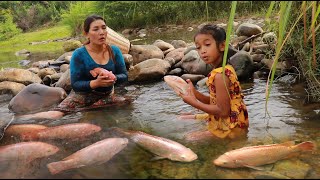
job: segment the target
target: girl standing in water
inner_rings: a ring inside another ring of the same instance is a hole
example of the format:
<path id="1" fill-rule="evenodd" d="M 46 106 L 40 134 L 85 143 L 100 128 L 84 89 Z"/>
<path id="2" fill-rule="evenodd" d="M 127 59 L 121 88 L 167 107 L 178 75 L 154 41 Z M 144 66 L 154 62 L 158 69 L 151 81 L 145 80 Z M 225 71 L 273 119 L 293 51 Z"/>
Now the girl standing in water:
<path id="1" fill-rule="evenodd" d="M 198 132 L 194 132 L 188 135 L 186 139 L 202 139 L 206 137 L 215 137 L 224 138 L 228 137 L 232 139 L 239 136 L 247 134 L 249 124 L 248 119 L 248 112 L 243 100 L 244 96 L 241 91 L 241 87 L 234 69 L 230 64 L 227 64 L 224 69 L 224 75 L 222 65 L 225 46 L 226 33 L 224 29 L 214 25 L 205 25 L 194 35 L 194 41 L 198 52 L 201 58 L 206 64 L 210 64 L 213 66 L 213 70 L 208 75 L 208 79 L 206 83 L 209 89 L 210 94 L 208 96 L 197 91 L 192 83 L 189 79 L 187 81 L 189 85 L 188 93 L 184 94 L 180 94 L 184 102 L 206 113 L 207 114 L 201 114 L 191 115 L 192 119 L 202 120 L 206 120 L 208 124 L 208 130 Z"/>

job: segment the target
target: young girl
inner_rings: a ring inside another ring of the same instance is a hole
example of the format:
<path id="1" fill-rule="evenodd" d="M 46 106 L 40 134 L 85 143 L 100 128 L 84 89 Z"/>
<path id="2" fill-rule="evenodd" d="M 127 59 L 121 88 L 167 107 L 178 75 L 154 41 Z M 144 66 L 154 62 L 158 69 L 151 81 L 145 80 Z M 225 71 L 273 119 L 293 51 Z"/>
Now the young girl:
<path id="1" fill-rule="evenodd" d="M 210 64 L 213 66 L 213 70 L 208 75 L 208 79 L 206 83 L 210 92 L 209 96 L 203 94 L 196 90 L 189 78 L 187 81 L 189 85 L 188 93 L 179 95 L 183 98 L 183 101 L 196 108 L 207 113 L 205 114 L 199 114 L 193 115 L 193 118 L 199 120 L 206 120 L 208 123 L 208 130 L 206 131 L 195 132 L 188 135 L 187 139 L 202 139 L 206 137 L 215 137 L 224 138 L 228 137 L 232 139 L 238 136 L 246 134 L 249 125 L 248 120 L 248 115 L 246 107 L 243 100 L 243 95 L 241 91 L 241 87 L 234 69 L 231 65 L 227 64 L 224 70 L 224 75 L 222 65 L 225 46 L 226 33 L 224 29 L 214 25 L 204 25 L 194 37 L 194 41 L 198 52 L 201 58 L 206 64 Z"/>

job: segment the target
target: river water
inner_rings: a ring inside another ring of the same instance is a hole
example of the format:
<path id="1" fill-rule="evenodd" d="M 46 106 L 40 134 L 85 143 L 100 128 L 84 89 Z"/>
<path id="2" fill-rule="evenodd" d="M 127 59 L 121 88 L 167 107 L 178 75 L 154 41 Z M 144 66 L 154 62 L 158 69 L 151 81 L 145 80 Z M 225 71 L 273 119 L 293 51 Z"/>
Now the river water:
<path id="1" fill-rule="evenodd" d="M 312 141 L 320 148 L 320 112 L 319 104 L 303 104 L 306 95 L 302 84 L 290 85 L 277 80 L 273 85 L 267 105 L 265 96 L 266 80 L 262 78 L 241 84 L 249 114 L 250 127 L 246 138 L 237 140 L 221 140 L 215 139 L 198 142 L 189 142 L 184 139 L 184 135 L 189 132 L 205 128 L 205 122 L 177 119 L 181 112 L 196 112 L 196 110 L 182 101 L 164 81 L 141 84 L 129 84 L 121 88 L 116 88 L 116 94 L 132 96 L 133 103 L 121 106 L 110 107 L 70 114 L 56 121 L 30 121 L 24 123 L 35 123 L 50 126 L 81 122 L 90 123 L 101 126 L 102 130 L 86 139 L 75 141 L 45 141 L 59 147 L 60 151 L 54 155 L 36 160 L 30 164 L 25 165 L 18 162 L 12 162 L 0 163 L 0 178 L 64 178 L 73 179 L 102 178 L 109 179 L 128 178 L 132 179 L 139 178 L 147 179 L 152 178 L 172 178 L 180 179 L 184 178 L 201 179 L 208 178 L 213 179 L 218 178 L 222 179 L 237 178 L 281 178 L 285 176 L 291 178 L 302 178 L 311 179 L 320 178 L 320 153 L 319 149 L 312 153 L 303 153 L 297 157 L 279 161 L 270 165 L 262 166 L 264 170 L 259 171 L 248 168 L 227 169 L 215 166 L 212 161 L 219 156 L 228 151 L 246 146 L 280 143 L 292 140 L 297 142 Z M 154 156 L 149 152 L 133 143 L 130 144 L 106 163 L 93 165 L 65 171 L 56 175 L 51 175 L 46 166 L 48 163 L 58 161 L 87 146 L 110 136 L 110 127 L 117 127 L 134 130 L 139 130 L 154 135 L 170 139 L 180 143 L 191 149 L 198 155 L 198 159 L 192 162 L 185 163 L 167 160 L 151 160 Z M 9 111 L 7 107 L 9 102 L 4 100 L 0 104 L 1 119 L 11 119 L 13 115 Z M 21 142 L 18 138 L 5 136 L 0 142 L 0 146 Z M 206 88 L 197 87 L 202 93 L 207 93 Z M 13 124 L 23 122 L 12 122 Z"/>

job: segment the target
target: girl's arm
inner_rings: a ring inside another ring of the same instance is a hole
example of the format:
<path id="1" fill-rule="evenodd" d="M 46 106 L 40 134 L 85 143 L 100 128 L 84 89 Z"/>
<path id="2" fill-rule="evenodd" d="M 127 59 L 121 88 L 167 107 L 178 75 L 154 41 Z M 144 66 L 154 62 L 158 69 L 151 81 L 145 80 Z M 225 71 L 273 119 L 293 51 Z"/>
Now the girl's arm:
<path id="1" fill-rule="evenodd" d="M 217 74 L 215 78 L 216 94 L 217 99 L 216 100 L 216 105 L 211 104 L 207 104 L 197 100 L 195 93 L 191 90 L 193 85 L 191 85 L 189 81 L 189 93 L 185 95 L 181 94 L 180 96 L 183 98 L 184 102 L 185 102 L 192 106 L 209 114 L 216 115 L 214 116 L 221 117 L 225 117 L 229 116 L 230 112 L 230 101 L 227 88 L 226 89 L 225 84 L 226 83 L 227 87 L 229 86 L 230 80 L 225 76 L 225 83 L 224 82 L 222 74 Z"/>

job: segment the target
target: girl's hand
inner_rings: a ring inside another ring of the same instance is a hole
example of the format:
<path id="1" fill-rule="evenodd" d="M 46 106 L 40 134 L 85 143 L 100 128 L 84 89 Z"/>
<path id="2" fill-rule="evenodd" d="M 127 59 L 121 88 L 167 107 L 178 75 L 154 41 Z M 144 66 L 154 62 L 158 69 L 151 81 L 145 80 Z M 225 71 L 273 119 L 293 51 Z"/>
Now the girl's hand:
<path id="1" fill-rule="evenodd" d="M 179 94 L 179 95 L 183 100 L 186 103 L 192 105 L 196 100 L 197 102 L 196 96 L 195 98 L 194 92 L 195 88 L 193 84 L 190 80 L 191 79 L 188 79 L 186 80 L 189 86 L 187 89 L 187 93 L 185 94 L 184 95 L 181 91 Z"/>

